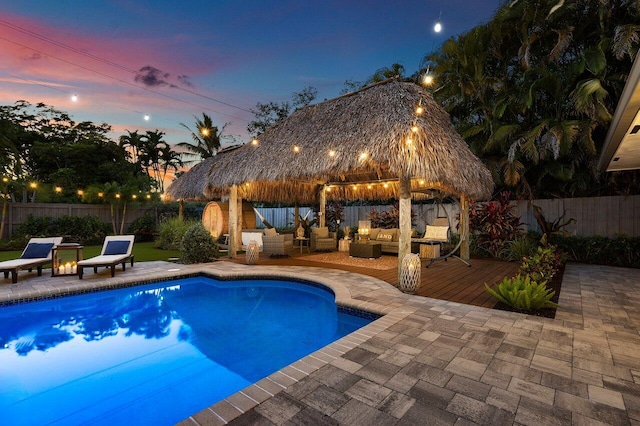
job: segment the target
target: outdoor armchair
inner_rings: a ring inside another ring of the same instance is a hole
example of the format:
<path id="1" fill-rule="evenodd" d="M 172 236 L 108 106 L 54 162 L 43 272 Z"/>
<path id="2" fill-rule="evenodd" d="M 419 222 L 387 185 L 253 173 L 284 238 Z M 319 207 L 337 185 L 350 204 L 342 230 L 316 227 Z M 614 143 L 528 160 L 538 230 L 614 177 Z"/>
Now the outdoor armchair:
<path id="1" fill-rule="evenodd" d="M 311 249 L 314 251 L 319 251 L 336 250 L 337 246 L 337 234 L 334 232 L 329 232 L 328 227 L 321 227 L 317 228 L 312 228 L 311 237 Z"/>
<path id="2" fill-rule="evenodd" d="M 132 268 L 134 263 L 134 257 L 132 251 L 135 235 L 121 235 L 117 236 L 106 236 L 100 255 L 88 259 L 82 260 L 77 262 L 77 268 L 79 279 L 83 279 L 83 270 L 87 267 L 93 267 L 96 274 L 98 267 L 109 267 L 111 271 L 111 277 L 115 277 L 115 266 L 120 263 L 122 266 L 123 271 L 125 271 L 127 261 L 130 261 Z"/>
<path id="3" fill-rule="evenodd" d="M 52 249 L 63 241 L 61 237 L 50 237 L 48 238 L 31 238 L 22 253 L 19 259 L 17 259 L 0 262 L 0 269 L 4 274 L 4 278 L 7 279 L 10 272 L 12 277 L 12 283 L 17 283 L 18 279 L 18 270 L 27 269 L 30 273 L 34 267 L 37 269 L 37 275 L 41 277 L 43 264 L 52 263 Z"/>

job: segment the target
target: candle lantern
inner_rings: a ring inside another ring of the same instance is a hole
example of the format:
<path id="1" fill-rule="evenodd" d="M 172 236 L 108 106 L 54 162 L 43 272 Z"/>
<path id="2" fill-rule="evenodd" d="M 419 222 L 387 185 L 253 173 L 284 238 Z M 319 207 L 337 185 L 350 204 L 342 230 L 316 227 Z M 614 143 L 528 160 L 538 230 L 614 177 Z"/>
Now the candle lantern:
<path id="1" fill-rule="evenodd" d="M 407 253 L 403 258 L 401 264 L 401 268 L 399 280 L 399 287 L 402 292 L 406 293 L 413 294 L 419 286 L 421 273 L 421 264 L 419 256 L 413 253 Z"/>
<path id="2" fill-rule="evenodd" d="M 247 247 L 246 254 L 246 264 L 251 265 L 253 265 L 257 263 L 259 256 L 259 246 L 256 240 L 251 240 L 248 245 Z"/>

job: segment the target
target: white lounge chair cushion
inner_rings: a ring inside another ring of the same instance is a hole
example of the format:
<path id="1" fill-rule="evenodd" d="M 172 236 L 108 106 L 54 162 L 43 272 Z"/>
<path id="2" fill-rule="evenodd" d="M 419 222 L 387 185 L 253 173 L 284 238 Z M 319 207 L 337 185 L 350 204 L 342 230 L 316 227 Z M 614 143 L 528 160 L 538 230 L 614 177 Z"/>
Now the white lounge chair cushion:
<path id="1" fill-rule="evenodd" d="M 87 266 L 91 266 L 95 265 L 100 266 L 107 264 L 119 263 L 118 262 L 126 259 L 131 255 L 127 254 L 119 254 L 117 255 L 101 255 L 93 257 L 88 259 L 82 260 L 77 262 L 78 265 Z"/>

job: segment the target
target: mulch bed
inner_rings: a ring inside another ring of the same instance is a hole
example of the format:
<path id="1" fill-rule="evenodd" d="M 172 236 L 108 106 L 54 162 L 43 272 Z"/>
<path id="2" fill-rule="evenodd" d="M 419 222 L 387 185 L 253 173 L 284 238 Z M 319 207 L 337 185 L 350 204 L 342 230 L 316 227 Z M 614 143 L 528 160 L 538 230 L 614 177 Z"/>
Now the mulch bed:
<path id="1" fill-rule="evenodd" d="M 548 318 L 555 318 L 557 308 L 546 308 L 534 311 L 527 311 L 516 309 L 501 302 L 498 302 L 493 308 L 496 309 L 536 316 Z M 556 292 L 551 300 L 552 301 L 558 304 L 559 299 L 565 266 L 563 263 L 558 272 L 551 281 L 546 283 L 546 287 Z"/>

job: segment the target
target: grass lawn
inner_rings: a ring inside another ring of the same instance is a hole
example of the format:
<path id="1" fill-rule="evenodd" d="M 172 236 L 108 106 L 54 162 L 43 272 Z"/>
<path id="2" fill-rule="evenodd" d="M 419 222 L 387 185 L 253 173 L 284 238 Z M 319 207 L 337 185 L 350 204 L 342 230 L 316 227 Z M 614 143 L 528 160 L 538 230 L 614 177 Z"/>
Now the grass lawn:
<path id="1" fill-rule="evenodd" d="M 166 261 L 172 257 L 180 257 L 180 252 L 176 250 L 163 250 L 155 248 L 155 242 L 148 242 L 144 243 L 134 243 L 133 252 L 136 262 L 153 261 L 161 260 Z M 91 257 L 99 255 L 102 246 L 84 246 L 83 250 L 85 259 Z M 0 251 L 0 261 L 16 259 L 21 255 L 22 251 Z"/>

